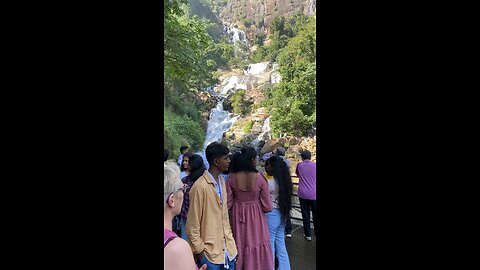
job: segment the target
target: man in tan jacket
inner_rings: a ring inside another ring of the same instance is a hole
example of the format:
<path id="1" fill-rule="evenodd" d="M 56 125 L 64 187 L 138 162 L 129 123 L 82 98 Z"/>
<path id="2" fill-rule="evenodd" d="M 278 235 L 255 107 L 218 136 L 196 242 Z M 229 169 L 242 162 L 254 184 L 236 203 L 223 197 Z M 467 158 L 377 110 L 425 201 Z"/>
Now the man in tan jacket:
<path id="1" fill-rule="evenodd" d="M 205 172 L 195 183 L 192 187 L 189 194 L 190 198 L 190 204 L 187 216 L 186 231 L 188 240 L 193 252 L 199 266 L 207 264 L 207 270 L 221 270 L 225 269 L 234 270 L 235 263 L 235 259 L 237 255 L 237 250 L 229 222 L 227 202 L 227 194 L 224 180 L 220 175 L 221 172 L 228 170 L 230 162 L 229 151 L 227 147 L 219 143 L 214 142 L 207 146 L 206 151 L 206 157 L 209 164 L 209 170 Z"/>

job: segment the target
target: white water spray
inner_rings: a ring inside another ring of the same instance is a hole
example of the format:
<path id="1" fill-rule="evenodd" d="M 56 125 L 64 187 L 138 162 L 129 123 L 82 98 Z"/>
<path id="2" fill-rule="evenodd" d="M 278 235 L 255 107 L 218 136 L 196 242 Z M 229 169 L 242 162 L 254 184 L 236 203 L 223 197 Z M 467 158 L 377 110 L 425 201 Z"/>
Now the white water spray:
<path id="1" fill-rule="evenodd" d="M 239 116 L 235 116 L 231 113 L 228 112 L 223 109 L 223 100 L 220 100 L 217 105 L 216 108 L 212 109 L 210 116 L 209 122 L 208 120 L 206 137 L 204 145 L 204 149 L 211 143 L 220 141 L 222 138 L 224 133 L 230 129 L 235 121 L 237 120 Z"/>
<path id="2" fill-rule="evenodd" d="M 258 150 L 259 145 L 260 141 L 264 141 L 272 138 L 271 132 L 270 121 L 271 116 L 267 117 L 269 118 L 266 118 L 262 127 L 262 131 L 258 136 L 258 137 L 251 142 L 252 147 Z"/>

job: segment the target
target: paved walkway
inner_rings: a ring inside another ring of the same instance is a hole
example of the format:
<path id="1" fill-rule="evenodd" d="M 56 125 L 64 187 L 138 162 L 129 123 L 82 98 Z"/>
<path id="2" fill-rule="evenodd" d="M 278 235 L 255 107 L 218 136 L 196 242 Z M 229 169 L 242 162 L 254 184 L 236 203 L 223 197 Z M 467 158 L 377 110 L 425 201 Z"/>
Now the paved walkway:
<path id="1" fill-rule="evenodd" d="M 292 270 L 312 270 L 316 269 L 316 237 L 314 236 L 313 225 L 312 226 L 312 241 L 307 241 L 304 237 L 302 222 L 303 221 L 299 220 L 291 219 L 292 225 L 292 238 L 285 238 L 287 250 L 289 254 L 289 257 Z M 301 219 L 302 218 L 300 210 L 301 209 L 295 208 L 291 210 L 291 216 Z M 292 203 L 298 206 L 300 205 L 299 200 L 297 196 L 292 196 Z M 292 182 L 298 183 L 298 177 L 292 175 Z M 298 186 L 294 184 L 294 193 L 297 193 Z M 311 213 L 311 219 L 313 217 Z"/>
<path id="2" fill-rule="evenodd" d="M 313 234 L 312 241 L 306 240 L 303 235 L 303 227 L 298 225 L 292 224 L 292 238 L 285 238 L 287 250 L 288 251 L 291 267 L 292 270 L 312 270 L 316 269 L 316 238 Z"/>

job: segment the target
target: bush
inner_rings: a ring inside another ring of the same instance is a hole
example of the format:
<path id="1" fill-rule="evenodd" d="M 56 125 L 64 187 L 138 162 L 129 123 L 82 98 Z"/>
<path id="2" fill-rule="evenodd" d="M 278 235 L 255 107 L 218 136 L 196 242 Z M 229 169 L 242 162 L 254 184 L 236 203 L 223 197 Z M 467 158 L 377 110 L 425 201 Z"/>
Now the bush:
<path id="1" fill-rule="evenodd" d="M 205 138 L 204 133 L 198 122 L 193 121 L 190 117 L 183 115 L 183 116 L 164 110 L 164 137 L 165 135 L 164 147 L 170 150 L 173 154 L 173 156 L 179 155 L 179 148 L 183 145 L 189 146 L 193 149 L 200 149 L 203 145 Z"/>
<path id="2" fill-rule="evenodd" d="M 265 38 L 265 34 L 264 33 L 260 33 L 256 35 L 255 38 L 255 42 L 253 42 L 257 45 L 262 46 L 264 42 Z"/>
<path id="3" fill-rule="evenodd" d="M 271 47 L 269 46 L 265 46 L 259 45 L 258 49 L 252 54 L 251 53 L 250 60 L 251 62 L 256 63 L 273 60 L 272 59 Z"/>
<path id="4" fill-rule="evenodd" d="M 245 115 L 251 111 L 251 105 L 254 103 L 245 100 L 245 90 L 237 90 L 232 96 L 230 99 L 231 100 L 234 113 L 241 115 Z"/>
<path id="5" fill-rule="evenodd" d="M 277 62 L 280 66 L 279 71 L 282 77 L 282 81 L 271 89 L 267 89 L 263 92 L 266 98 L 264 105 L 268 108 L 272 115 L 271 122 L 272 129 L 274 136 L 287 133 L 298 136 L 303 136 L 309 133 L 312 128 L 316 126 L 316 118 L 315 114 L 316 102 L 316 54 L 315 17 L 311 17 L 304 24 L 302 17 L 298 17 L 297 24 L 299 21 L 302 27 L 297 25 L 291 30 L 284 25 L 284 21 L 280 19 L 276 20 L 274 25 L 279 32 L 292 32 L 297 34 L 292 38 L 288 39 L 287 45 L 280 50 L 278 54 Z M 278 40 L 273 40 L 272 46 L 282 46 L 283 38 L 281 35 Z M 277 41 L 280 43 L 274 45 Z"/>
<path id="6" fill-rule="evenodd" d="M 247 124 L 243 127 L 242 131 L 246 133 L 248 133 L 251 129 L 253 126 L 254 122 L 255 121 L 251 120 L 250 121 L 246 123 Z"/>
<path id="7" fill-rule="evenodd" d="M 259 29 L 263 27 L 264 25 L 264 20 L 263 19 L 259 19 L 256 23 L 257 28 Z"/>
<path id="8" fill-rule="evenodd" d="M 246 28 L 248 28 L 255 23 L 254 21 L 249 19 L 245 19 L 244 21 L 243 19 L 243 24 L 244 24 Z"/>

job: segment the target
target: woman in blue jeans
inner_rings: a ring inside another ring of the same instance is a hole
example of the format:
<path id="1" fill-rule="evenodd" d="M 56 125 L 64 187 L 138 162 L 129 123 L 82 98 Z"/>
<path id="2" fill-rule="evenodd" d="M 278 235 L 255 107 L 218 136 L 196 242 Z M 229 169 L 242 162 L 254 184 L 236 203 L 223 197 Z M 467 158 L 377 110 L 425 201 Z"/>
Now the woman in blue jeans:
<path id="1" fill-rule="evenodd" d="M 288 167 L 281 157 L 276 156 L 272 156 L 265 162 L 265 168 L 267 175 L 269 191 L 273 202 L 273 211 L 266 214 L 269 230 L 273 256 L 278 258 L 278 266 L 277 270 L 290 270 L 290 264 L 285 242 L 285 227 L 291 208 L 291 199 L 293 191 L 293 186 Z"/>

